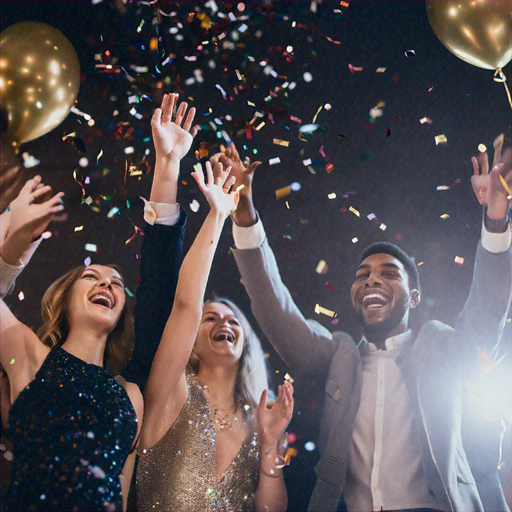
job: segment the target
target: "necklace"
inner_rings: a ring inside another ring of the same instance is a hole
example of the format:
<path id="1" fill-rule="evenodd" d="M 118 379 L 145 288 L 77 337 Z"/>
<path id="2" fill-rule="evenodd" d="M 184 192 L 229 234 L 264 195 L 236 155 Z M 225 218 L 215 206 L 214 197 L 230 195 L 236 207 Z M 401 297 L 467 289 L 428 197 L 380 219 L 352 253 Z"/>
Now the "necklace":
<path id="1" fill-rule="evenodd" d="M 236 410 L 236 406 L 232 406 L 227 408 L 222 408 L 216 403 L 212 402 L 210 405 L 210 409 L 213 417 L 214 424 L 218 430 L 233 430 L 233 422 L 239 419 L 235 416 Z M 211 400 L 211 394 L 208 385 L 201 385 L 202 389 L 207 392 Z"/>

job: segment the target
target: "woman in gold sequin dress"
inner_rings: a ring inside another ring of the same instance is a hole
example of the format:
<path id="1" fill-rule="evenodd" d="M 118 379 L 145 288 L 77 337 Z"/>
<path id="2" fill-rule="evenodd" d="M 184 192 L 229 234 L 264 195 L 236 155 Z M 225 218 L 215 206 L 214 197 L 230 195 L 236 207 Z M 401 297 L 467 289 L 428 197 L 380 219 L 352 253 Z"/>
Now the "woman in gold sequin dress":
<path id="1" fill-rule="evenodd" d="M 139 466 L 137 476 L 137 497 L 139 510 L 194 512 L 201 511 L 285 510 L 287 498 L 277 448 L 279 439 L 290 420 L 293 408 L 293 388 L 289 382 L 280 386 L 278 396 L 272 409 L 267 409 L 267 378 L 262 349 L 244 316 L 232 302 L 222 299 L 203 305 L 203 297 L 212 261 L 225 219 L 237 205 L 237 193 L 227 193 L 234 182 L 219 163 L 213 170 L 207 162 L 208 185 L 199 173 L 193 175 L 212 208 L 182 265 L 173 308 L 154 359 L 145 392 L 145 419 L 141 438 Z"/>

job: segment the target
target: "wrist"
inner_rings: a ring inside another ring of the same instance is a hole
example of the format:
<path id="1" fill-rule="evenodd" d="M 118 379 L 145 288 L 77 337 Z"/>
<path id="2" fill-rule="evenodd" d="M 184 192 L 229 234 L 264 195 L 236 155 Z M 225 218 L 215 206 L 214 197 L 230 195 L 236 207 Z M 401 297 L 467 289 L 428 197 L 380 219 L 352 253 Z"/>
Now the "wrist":
<path id="1" fill-rule="evenodd" d="M 180 158 L 171 152 L 170 154 L 162 154 L 156 153 L 156 160 L 166 164 L 175 164 L 179 165 L 181 158 Z"/>

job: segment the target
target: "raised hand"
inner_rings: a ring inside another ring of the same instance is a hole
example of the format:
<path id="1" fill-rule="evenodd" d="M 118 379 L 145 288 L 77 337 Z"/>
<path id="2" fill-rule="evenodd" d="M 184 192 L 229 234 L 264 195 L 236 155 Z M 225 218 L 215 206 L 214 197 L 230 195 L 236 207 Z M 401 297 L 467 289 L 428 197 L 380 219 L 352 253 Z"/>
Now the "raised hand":
<path id="1" fill-rule="evenodd" d="M 277 443 L 280 437 L 283 433 L 288 425 L 292 417 L 294 404 L 293 393 L 293 385 L 288 381 L 286 381 L 278 387 L 278 395 L 271 409 L 267 409 L 267 390 L 263 391 L 257 411 L 257 421 L 260 434 L 262 438 L 263 442 L 270 444 Z"/>
<path id="2" fill-rule="evenodd" d="M 235 190 L 231 190 L 235 182 L 235 178 L 230 176 L 231 166 L 224 170 L 222 163 L 218 162 L 213 169 L 209 161 L 205 165 L 206 169 L 207 183 L 205 180 L 203 172 L 192 172 L 192 175 L 209 203 L 211 210 L 225 217 L 235 210 L 238 204 L 240 187 Z"/>
<path id="3" fill-rule="evenodd" d="M 181 160 L 187 153 L 198 130 L 198 127 L 192 125 L 196 111 L 195 107 L 190 108 L 185 117 L 188 106 L 186 102 L 182 102 L 179 106 L 176 113 L 175 111 L 178 99 L 178 94 L 166 94 L 163 98 L 161 107 L 156 109 L 151 120 L 152 132 L 156 155 L 158 157 L 166 157 Z"/>
<path id="4" fill-rule="evenodd" d="M 244 184 L 242 195 L 250 192 L 255 169 L 262 163 L 258 161 L 251 163 L 242 161 L 234 143 L 232 141 L 224 153 L 217 153 L 210 158 L 211 165 L 215 165 L 219 161 L 226 167 L 231 166 L 231 176 L 234 176 L 236 180 L 235 185 L 237 187 Z"/>
<path id="5" fill-rule="evenodd" d="M 507 219 L 512 197 L 512 148 L 508 147 L 504 152 L 499 164 L 493 166 L 489 174 L 489 183 L 486 200 L 487 204 L 487 209 L 486 214 L 489 219 L 498 220 Z"/>
<path id="6" fill-rule="evenodd" d="M 489 186 L 489 182 L 490 178 L 489 173 L 489 165 L 488 156 L 486 152 L 479 154 L 478 160 L 475 156 L 471 158 L 474 172 L 471 181 L 473 189 L 478 201 L 482 205 L 487 205 L 487 193 Z M 493 142 L 494 149 L 493 168 L 494 168 L 499 164 L 501 157 L 501 152 L 504 140 L 504 135 L 500 134 Z"/>
<path id="7" fill-rule="evenodd" d="M 44 231 L 50 222 L 56 214 L 64 209 L 62 202 L 63 192 L 60 192 L 45 200 L 45 196 L 51 193 L 51 187 L 42 183 L 39 175 L 26 182 L 16 199 L 10 203 L 10 222 L 7 237 L 14 233 L 22 233 L 30 236 L 30 240 L 36 240 Z"/>

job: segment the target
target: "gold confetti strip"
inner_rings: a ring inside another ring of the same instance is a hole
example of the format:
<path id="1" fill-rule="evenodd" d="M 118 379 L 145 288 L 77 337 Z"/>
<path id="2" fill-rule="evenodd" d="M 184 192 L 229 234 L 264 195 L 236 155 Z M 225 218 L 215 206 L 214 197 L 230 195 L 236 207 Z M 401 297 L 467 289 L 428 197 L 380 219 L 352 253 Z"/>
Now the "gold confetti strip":
<path id="1" fill-rule="evenodd" d="M 274 138 L 273 140 L 273 144 L 278 145 L 285 146 L 283 147 L 288 147 L 290 142 L 288 141 L 283 140 Z"/>
<path id="2" fill-rule="evenodd" d="M 323 105 L 319 105 L 321 106 L 318 108 L 316 113 L 314 117 L 313 118 L 312 123 L 314 124 L 316 121 L 317 117 L 323 108 Z"/>
<path id="3" fill-rule="evenodd" d="M 507 193 L 508 194 L 507 199 L 511 199 L 512 197 L 512 189 L 503 177 L 502 175 L 499 175 L 500 180 Z"/>
<path id="4" fill-rule="evenodd" d="M 290 186 L 287 186 L 276 190 L 275 192 L 276 196 L 276 200 L 287 196 L 290 195 L 291 191 L 291 190 Z"/>
<path id="5" fill-rule="evenodd" d="M 440 134 L 440 135 L 435 136 L 435 139 L 436 145 L 445 144 L 447 143 L 447 138 L 444 134 Z"/>
<path id="6" fill-rule="evenodd" d="M 445 214 L 440 215 L 440 218 L 444 220 L 450 217 L 450 215 L 445 213 Z"/>
<path id="7" fill-rule="evenodd" d="M 350 213 L 351 212 L 358 217 L 360 217 L 360 212 L 351 206 L 349 208 Z"/>
<path id="8" fill-rule="evenodd" d="M 77 226 L 74 228 L 74 232 L 82 231 L 83 229 L 83 225 L 81 226 Z"/>
<path id="9" fill-rule="evenodd" d="M 263 120 L 256 128 L 255 126 L 255 130 L 258 131 L 265 126 L 266 123 Z"/>
<path id="10" fill-rule="evenodd" d="M 323 307 L 318 304 L 316 304 L 314 310 L 316 314 L 323 314 L 332 318 L 333 317 L 334 317 L 336 313 L 335 312 Z"/>
<path id="11" fill-rule="evenodd" d="M 455 256 L 454 260 L 456 264 L 462 265 L 464 262 L 464 258 L 459 256 Z"/>

